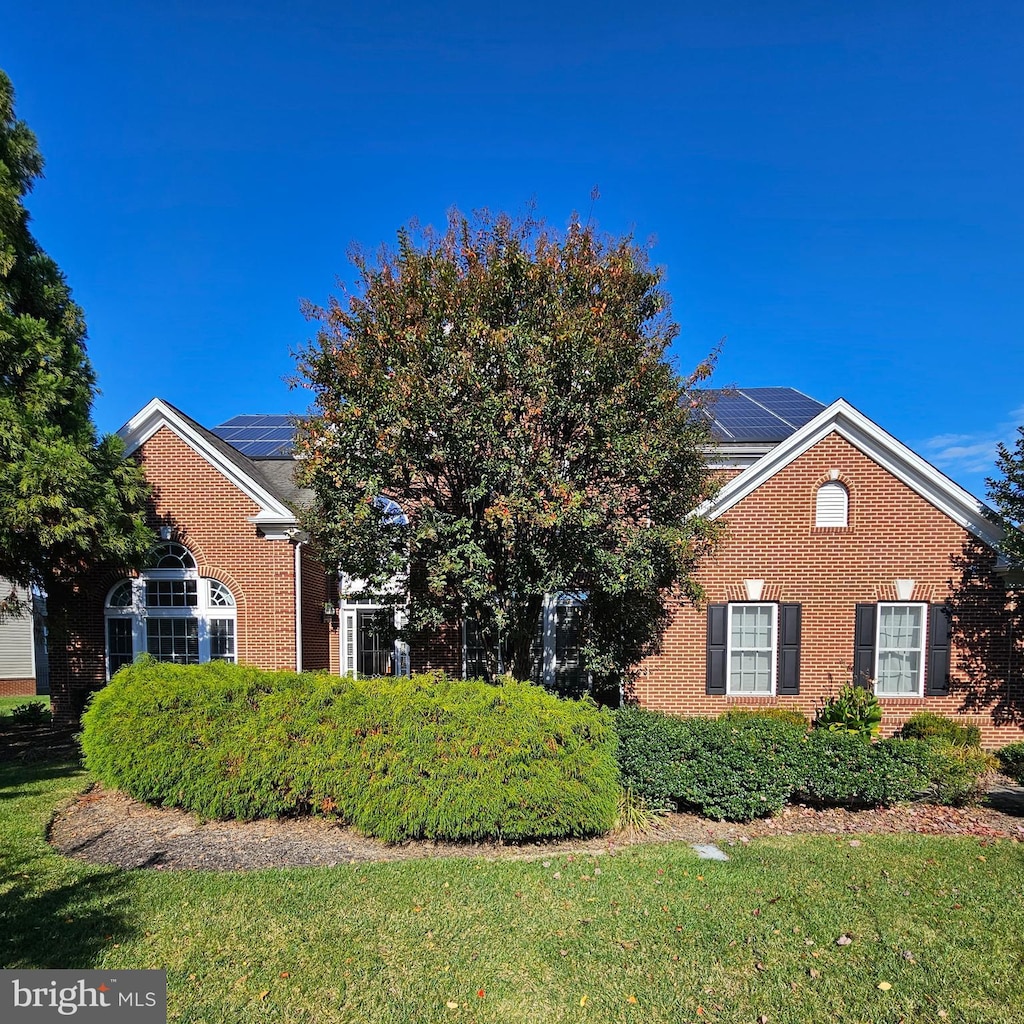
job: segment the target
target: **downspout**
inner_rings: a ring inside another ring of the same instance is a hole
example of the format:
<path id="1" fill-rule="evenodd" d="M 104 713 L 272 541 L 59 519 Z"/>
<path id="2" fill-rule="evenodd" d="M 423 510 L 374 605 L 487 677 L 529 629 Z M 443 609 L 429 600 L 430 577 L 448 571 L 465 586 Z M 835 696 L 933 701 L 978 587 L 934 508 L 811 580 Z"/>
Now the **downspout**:
<path id="1" fill-rule="evenodd" d="M 302 672 L 302 589 L 301 566 L 301 551 L 302 541 L 295 538 L 294 542 L 295 622 L 295 648 L 296 672 Z"/>

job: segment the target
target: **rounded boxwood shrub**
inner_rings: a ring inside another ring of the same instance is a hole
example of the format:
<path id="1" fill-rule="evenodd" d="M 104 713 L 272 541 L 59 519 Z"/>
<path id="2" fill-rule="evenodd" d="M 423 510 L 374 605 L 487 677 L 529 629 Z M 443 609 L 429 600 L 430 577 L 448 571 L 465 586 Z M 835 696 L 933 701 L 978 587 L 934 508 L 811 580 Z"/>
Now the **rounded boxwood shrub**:
<path id="1" fill-rule="evenodd" d="M 1024 785 L 1024 742 L 1018 742 L 1005 746 L 996 752 L 996 757 L 999 763 L 1001 771 L 1020 785 Z"/>
<path id="2" fill-rule="evenodd" d="M 806 734 L 806 720 L 799 724 L 776 716 L 747 714 L 717 718 L 678 718 L 629 706 L 616 712 L 616 729 L 619 734 L 619 761 L 623 784 L 656 808 L 674 805 L 716 819 L 745 821 L 779 812 L 802 777 L 802 749 Z"/>
<path id="3" fill-rule="evenodd" d="M 815 729 L 808 737 L 804 750 L 804 775 L 797 794 L 800 799 L 819 806 L 842 806 L 850 808 L 870 808 L 913 799 L 927 792 L 931 778 L 932 753 L 927 745 L 915 741 L 887 740 L 867 744 L 859 733 Z"/>
<path id="4" fill-rule="evenodd" d="M 267 673 L 251 667 L 221 663 L 184 667 L 139 659 L 95 695 L 83 719 L 86 765 L 103 781 L 148 802 L 178 806 L 209 818 L 255 818 L 314 812 L 330 813 L 368 834 L 393 842 L 409 839 L 549 838 L 603 833 L 614 824 L 619 793 L 615 732 L 609 714 L 587 700 L 562 700 L 531 684 L 449 680 L 442 675 L 351 680 L 319 674 Z"/>
<path id="5" fill-rule="evenodd" d="M 959 747 L 979 747 L 981 739 L 980 728 L 974 724 L 962 724 L 947 716 L 928 711 L 918 711 L 913 714 L 899 731 L 899 736 L 905 739 L 914 739 L 948 744 Z"/>

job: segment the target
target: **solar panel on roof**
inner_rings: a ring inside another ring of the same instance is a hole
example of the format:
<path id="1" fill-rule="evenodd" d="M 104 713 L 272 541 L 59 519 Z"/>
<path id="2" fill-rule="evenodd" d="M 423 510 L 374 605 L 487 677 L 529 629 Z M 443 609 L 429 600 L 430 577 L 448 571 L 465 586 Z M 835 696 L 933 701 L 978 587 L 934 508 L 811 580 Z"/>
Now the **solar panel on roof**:
<path id="1" fill-rule="evenodd" d="M 213 428 L 212 432 L 244 455 L 251 458 L 291 458 L 295 430 L 292 416 L 275 414 L 236 416 Z"/>
<path id="2" fill-rule="evenodd" d="M 707 392 L 708 404 L 704 414 L 711 420 L 713 435 L 723 442 L 770 442 L 783 440 L 823 410 L 825 405 L 793 389 L 780 387 L 725 390 Z"/>

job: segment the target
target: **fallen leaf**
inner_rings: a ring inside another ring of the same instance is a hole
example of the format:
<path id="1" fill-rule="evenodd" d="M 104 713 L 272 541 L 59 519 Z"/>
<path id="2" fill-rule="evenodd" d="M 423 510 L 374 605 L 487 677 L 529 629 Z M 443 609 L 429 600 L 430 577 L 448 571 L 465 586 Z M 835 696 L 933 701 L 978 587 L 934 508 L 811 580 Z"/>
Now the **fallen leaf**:
<path id="1" fill-rule="evenodd" d="M 759 1024 L 768 1024 L 768 1017 L 764 1014 L 760 1014 L 757 1020 Z"/>
<path id="2" fill-rule="evenodd" d="M 852 944 L 853 940 L 849 935 L 843 934 L 838 937 L 836 941 L 836 945 L 841 946 L 847 946 Z"/>
<path id="3" fill-rule="evenodd" d="M 447 1008 L 453 1010 L 458 1009 L 458 1003 L 454 1001 L 448 1001 L 446 1004 Z"/>
<path id="4" fill-rule="evenodd" d="M 882 991 L 888 991 L 893 987 L 889 982 L 883 981 L 878 984 L 877 988 Z"/>
<path id="5" fill-rule="evenodd" d="M 634 1005 L 638 1004 L 638 999 L 632 994 L 627 997 L 627 1004 Z"/>
<path id="6" fill-rule="evenodd" d="M 278 976 L 282 979 L 286 979 L 291 977 L 290 972 L 286 971 L 282 971 Z"/>
<path id="7" fill-rule="evenodd" d="M 262 1001 L 269 995 L 269 990 L 263 990 L 258 994 L 258 999 Z"/>
<path id="8" fill-rule="evenodd" d="M 809 968 L 809 976 L 813 979 L 820 978 L 821 972 L 814 968 Z"/>
<path id="9" fill-rule="evenodd" d="M 761 971 L 767 970 L 763 962 L 757 961 L 754 966 L 756 970 Z"/>
<path id="10" fill-rule="evenodd" d="M 482 989 L 477 990 L 477 997 L 481 999 L 485 998 L 485 989 L 481 988 Z"/>
<path id="11" fill-rule="evenodd" d="M 588 1000 L 588 995 L 583 995 L 580 999 L 579 1006 L 585 1006 Z"/>
<path id="12" fill-rule="evenodd" d="M 564 949 L 560 949 L 562 950 L 559 950 L 560 956 L 565 957 L 568 955 L 568 951 Z"/>

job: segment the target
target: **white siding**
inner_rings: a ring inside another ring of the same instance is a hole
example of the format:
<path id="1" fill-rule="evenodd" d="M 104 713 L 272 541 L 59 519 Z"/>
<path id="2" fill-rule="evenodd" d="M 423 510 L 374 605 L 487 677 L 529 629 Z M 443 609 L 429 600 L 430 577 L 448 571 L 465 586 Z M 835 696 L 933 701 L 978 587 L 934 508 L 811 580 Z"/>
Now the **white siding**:
<path id="1" fill-rule="evenodd" d="M 0 679 L 21 679 L 34 678 L 35 673 L 34 660 L 34 636 L 31 600 L 22 590 L 18 592 L 24 603 L 24 610 L 20 616 L 0 618 Z"/>

